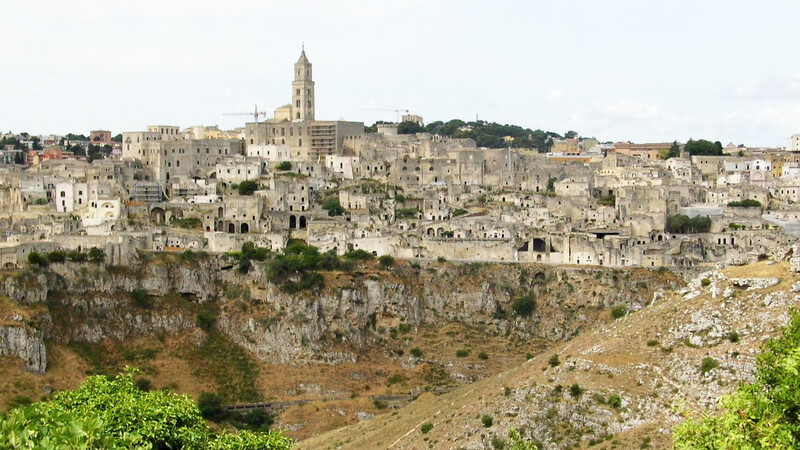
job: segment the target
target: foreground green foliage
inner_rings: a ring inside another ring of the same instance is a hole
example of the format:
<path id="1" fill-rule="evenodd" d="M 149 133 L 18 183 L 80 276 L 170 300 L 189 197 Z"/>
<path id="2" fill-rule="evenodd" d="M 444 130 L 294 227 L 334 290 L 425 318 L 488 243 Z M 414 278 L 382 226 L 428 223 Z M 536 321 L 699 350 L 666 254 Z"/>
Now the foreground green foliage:
<path id="1" fill-rule="evenodd" d="M 713 449 L 725 449 L 798 448 L 800 444 L 800 313 L 793 309 L 790 320 L 781 337 L 768 341 L 765 345 L 765 350 L 757 359 L 757 370 L 755 382 L 740 385 L 736 392 L 721 399 L 723 413 L 719 416 L 704 416 L 698 419 L 688 419 L 674 431 L 675 448 L 682 449 L 696 448 Z"/>
<path id="2" fill-rule="evenodd" d="M 89 377 L 76 391 L 67 391 L 56 394 L 52 401 L 33 404 L 0 416 L 0 448 L 23 449 L 82 449 L 95 448 L 118 449 L 126 448 L 141 449 L 282 449 L 291 448 L 292 441 L 278 432 L 258 433 L 243 431 L 237 434 L 217 433 L 206 425 L 197 406 L 191 398 L 163 391 L 143 391 L 138 389 L 131 372 L 112 379 L 102 376 Z"/>

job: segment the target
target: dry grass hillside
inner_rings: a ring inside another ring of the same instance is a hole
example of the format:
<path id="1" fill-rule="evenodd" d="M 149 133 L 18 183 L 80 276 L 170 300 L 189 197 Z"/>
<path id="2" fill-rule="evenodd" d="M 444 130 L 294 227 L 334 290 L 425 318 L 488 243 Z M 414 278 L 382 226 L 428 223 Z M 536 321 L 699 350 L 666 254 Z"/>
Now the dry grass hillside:
<path id="1" fill-rule="evenodd" d="M 299 442 L 301 448 L 315 449 L 328 448 L 503 448 L 511 428 L 519 430 L 525 439 L 539 443 L 542 448 L 666 448 L 671 446 L 671 429 L 685 417 L 716 406 L 719 397 L 733 390 L 739 382 L 753 379 L 755 358 L 763 341 L 775 335 L 788 318 L 788 310 L 798 302 L 798 275 L 790 271 L 788 262 L 764 262 L 709 271 L 692 280 L 685 289 L 658 295 L 651 305 L 636 312 L 613 311 L 619 318 L 584 331 L 568 342 L 555 345 L 527 361 L 492 376 L 439 396 L 425 392 L 409 405 L 371 419 Z"/>

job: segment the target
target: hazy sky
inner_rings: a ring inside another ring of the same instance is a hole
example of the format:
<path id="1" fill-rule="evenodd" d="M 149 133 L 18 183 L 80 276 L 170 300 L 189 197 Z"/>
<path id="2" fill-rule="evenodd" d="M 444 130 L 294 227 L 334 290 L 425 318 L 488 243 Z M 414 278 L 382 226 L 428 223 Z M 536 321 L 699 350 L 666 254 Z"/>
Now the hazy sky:
<path id="1" fill-rule="evenodd" d="M 228 112 L 248 112 L 256 105 L 268 111 L 291 101 L 292 68 L 304 41 L 316 84 L 317 118 L 363 121 L 394 120 L 394 109 L 408 109 L 428 121 L 475 118 L 561 132 L 571 129 L 602 140 L 667 141 L 703 138 L 752 145 L 785 145 L 785 139 L 800 130 L 800 1 L 606 0 L 517 1 L 351 0 L 319 1 L 194 0 L 104 1 L 1 1 L 0 52 L 5 60 L 0 75 L 0 131 L 40 133 L 87 133 L 93 129 L 109 129 L 113 132 L 143 130 L 148 124 L 241 126 L 252 117 L 222 115 Z"/>

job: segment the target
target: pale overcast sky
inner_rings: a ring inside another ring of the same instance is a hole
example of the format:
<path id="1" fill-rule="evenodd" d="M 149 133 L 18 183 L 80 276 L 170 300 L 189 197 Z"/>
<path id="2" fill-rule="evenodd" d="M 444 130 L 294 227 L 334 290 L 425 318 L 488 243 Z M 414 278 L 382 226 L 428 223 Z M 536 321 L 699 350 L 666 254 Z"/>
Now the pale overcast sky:
<path id="1" fill-rule="evenodd" d="M 796 0 L 755 1 L 651 0 L 455 1 L 414 0 L 260 1 L 253 0 L 41 1 L 2 0 L 0 10 L 3 20 L 0 42 L 5 67 L 0 71 L 0 131 L 43 133 L 87 133 L 93 129 L 109 129 L 113 132 L 143 130 L 148 124 L 241 126 L 252 118 L 222 114 L 251 111 L 254 104 L 268 111 L 291 101 L 292 68 L 303 42 L 314 71 L 318 120 L 345 119 L 368 123 L 395 118 L 394 109 L 407 109 L 428 121 L 475 118 L 560 132 L 571 130 L 603 140 L 666 141 L 700 138 L 753 145 L 783 146 L 789 135 L 800 132 L 800 2 Z"/>

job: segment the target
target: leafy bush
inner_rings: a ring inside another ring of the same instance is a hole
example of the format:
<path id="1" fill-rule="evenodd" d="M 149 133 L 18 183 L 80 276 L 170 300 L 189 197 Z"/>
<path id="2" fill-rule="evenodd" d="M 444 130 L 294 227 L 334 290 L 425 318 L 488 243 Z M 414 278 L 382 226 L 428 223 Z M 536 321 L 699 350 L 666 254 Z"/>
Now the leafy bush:
<path id="1" fill-rule="evenodd" d="M 735 331 L 731 331 L 725 336 L 727 340 L 731 342 L 732 343 L 734 343 L 738 342 L 740 338 L 739 333 Z"/>
<path id="2" fill-rule="evenodd" d="M 570 395 L 575 398 L 579 398 L 583 393 L 584 389 L 579 386 L 579 384 L 575 383 L 570 386 L 569 391 Z"/>
<path id="3" fill-rule="evenodd" d="M 665 230 L 670 233 L 684 234 L 689 233 L 704 233 L 709 231 L 712 221 L 708 216 L 690 218 L 685 215 L 675 215 L 667 218 Z"/>
<path id="4" fill-rule="evenodd" d="M 451 215 L 454 217 L 455 217 L 466 214 L 469 212 L 465 209 L 459 208 L 457 208 L 453 210 Z"/>
<path id="5" fill-rule="evenodd" d="M 386 409 L 387 405 L 385 402 L 381 401 L 378 399 L 374 399 L 373 402 L 374 407 L 379 410 L 381 410 Z"/>
<path id="6" fill-rule="evenodd" d="M 104 261 L 106 256 L 104 251 L 96 247 L 92 247 L 89 251 L 88 256 L 90 261 L 94 262 L 95 263 L 99 263 Z"/>
<path id="7" fill-rule="evenodd" d="M 284 161 L 282 162 L 281 162 L 275 166 L 275 169 L 281 171 L 288 171 L 292 169 L 292 163 L 289 161 Z"/>
<path id="8" fill-rule="evenodd" d="M 341 205 L 338 197 L 330 197 L 325 200 L 321 208 L 328 211 L 328 216 L 339 216 L 343 215 L 346 211 Z"/>
<path id="9" fill-rule="evenodd" d="M 446 263 L 447 261 L 448 260 L 445 257 L 441 256 L 438 257 L 437 258 L 437 262 L 442 263 Z"/>
<path id="10" fill-rule="evenodd" d="M 719 362 L 713 358 L 709 357 L 705 357 L 702 361 L 700 367 L 700 369 L 701 373 L 705 373 L 709 372 L 715 368 L 719 366 Z"/>
<path id="11" fill-rule="evenodd" d="M 420 430 L 422 434 L 426 434 L 431 431 L 434 427 L 434 425 L 433 424 L 429 422 L 426 422 L 421 425 Z"/>
<path id="12" fill-rule="evenodd" d="M 76 251 L 71 251 L 67 253 L 67 259 L 74 262 L 84 262 L 88 259 L 88 255 L 84 253 Z"/>
<path id="13" fill-rule="evenodd" d="M 705 278 L 701 279 L 701 286 L 706 287 L 710 285 L 711 284 L 711 280 L 708 278 Z"/>
<path id="14" fill-rule="evenodd" d="M 210 332 L 213 328 L 215 324 L 216 319 L 214 315 L 210 311 L 206 310 L 200 310 L 196 315 L 196 323 L 199 328 L 206 332 Z"/>
<path id="15" fill-rule="evenodd" d="M 489 415 L 485 414 L 481 416 L 481 421 L 484 427 L 488 428 L 492 426 L 493 424 L 493 417 Z"/>
<path id="16" fill-rule="evenodd" d="M 170 226 L 177 227 L 185 229 L 202 229 L 202 223 L 201 219 L 192 217 L 188 218 L 177 218 L 173 217 L 170 221 Z"/>
<path id="17" fill-rule="evenodd" d="M 395 260 L 392 256 L 388 255 L 383 255 L 378 258 L 378 262 L 381 267 L 385 269 L 387 269 L 395 264 Z"/>
<path id="18" fill-rule="evenodd" d="M 615 393 L 608 396 L 607 403 L 608 405 L 616 409 L 620 409 L 622 405 L 622 401 L 620 396 L 618 396 L 620 395 Z"/>
<path id="19" fill-rule="evenodd" d="M 227 414 L 223 407 L 223 401 L 221 397 L 214 393 L 202 392 L 199 397 L 198 402 L 198 408 L 203 418 L 218 422 L 227 418 Z"/>
<path id="20" fill-rule="evenodd" d="M 469 356 L 470 352 L 468 349 L 460 349 L 456 351 L 456 356 L 460 358 L 463 358 Z"/>
<path id="21" fill-rule="evenodd" d="M 235 435 L 212 430 L 205 423 L 197 406 L 190 397 L 177 395 L 159 390 L 146 392 L 137 388 L 131 372 L 112 379 L 102 376 L 90 376 L 77 390 L 58 392 L 51 401 L 16 409 L 0 417 L 0 448 L 126 448 L 243 449 L 289 449 L 293 442 L 279 433 L 256 433 L 242 431 Z"/>
<path id="22" fill-rule="evenodd" d="M 478 353 L 478 358 L 482 360 L 488 360 L 489 358 L 488 352 L 482 351 Z"/>
<path id="23" fill-rule="evenodd" d="M 47 254 L 47 260 L 52 263 L 62 263 L 66 261 L 66 253 L 63 251 L 54 251 Z"/>
<path id="24" fill-rule="evenodd" d="M 406 219 L 417 218 L 420 212 L 417 208 L 401 208 L 396 210 L 395 214 L 397 219 Z"/>
<path id="25" fill-rule="evenodd" d="M 614 305 L 611 307 L 611 314 L 614 319 L 616 319 L 620 318 L 624 316 L 628 313 L 628 308 L 626 304 L 623 303 L 619 303 Z"/>
<path id="26" fill-rule="evenodd" d="M 367 251 L 360 249 L 354 250 L 346 253 L 342 256 L 346 259 L 355 260 L 370 260 L 374 259 L 374 255 Z"/>
<path id="27" fill-rule="evenodd" d="M 29 264 L 34 265 L 41 267 L 47 267 L 49 263 L 46 257 L 41 254 L 37 252 L 31 252 L 28 256 L 28 260 Z"/>
<path id="28" fill-rule="evenodd" d="M 408 378 L 404 375 L 398 373 L 392 375 L 387 378 L 387 385 L 390 386 L 394 384 L 406 382 Z"/>
<path id="29" fill-rule="evenodd" d="M 250 180 L 246 180 L 239 183 L 237 188 L 239 195 L 246 196 L 251 195 L 261 187 L 256 181 Z"/>
<path id="30" fill-rule="evenodd" d="M 800 314 L 795 310 L 791 310 L 789 323 L 783 330 L 782 336 L 764 343 L 764 352 L 757 357 L 755 382 L 740 384 L 737 391 L 722 398 L 720 403 L 723 411 L 720 416 L 703 416 L 697 419 L 689 419 L 675 429 L 673 436 L 675 449 L 705 448 L 710 449 L 735 448 L 797 448 L 799 443 L 800 417 L 797 413 L 798 403 L 797 396 L 800 391 L 800 373 L 797 369 L 800 363 Z"/>
<path id="31" fill-rule="evenodd" d="M 557 354 L 553 354 L 549 359 L 549 361 L 548 362 L 551 367 L 555 367 L 559 365 L 560 363 L 559 358 Z"/>
<path id="32" fill-rule="evenodd" d="M 536 307 L 536 302 L 535 298 L 532 293 L 528 293 L 528 294 L 518 297 L 514 300 L 512 304 L 512 308 L 518 316 L 524 317 L 528 317 L 535 311 Z"/>
<path id="33" fill-rule="evenodd" d="M 130 292 L 129 296 L 135 306 L 142 309 L 148 309 L 152 307 L 152 301 L 150 296 L 145 290 L 139 289 Z"/>
<path id="34" fill-rule="evenodd" d="M 654 347 L 659 345 L 661 343 L 657 340 L 648 340 L 647 342 L 647 346 L 650 347 Z"/>
<path id="35" fill-rule="evenodd" d="M 744 199 L 746 200 L 729 202 L 727 206 L 732 207 L 741 207 L 745 208 L 756 207 L 761 208 L 762 206 L 761 202 L 751 199 Z"/>
<path id="36" fill-rule="evenodd" d="M 421 357 L 423 353 L 421 349 L 417 347 L 413 347 L 415 348 L 411 348 L 410 351 L 411 355 L 417 358 Z"/>

